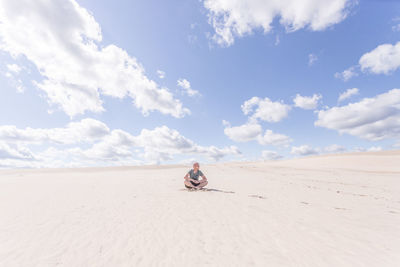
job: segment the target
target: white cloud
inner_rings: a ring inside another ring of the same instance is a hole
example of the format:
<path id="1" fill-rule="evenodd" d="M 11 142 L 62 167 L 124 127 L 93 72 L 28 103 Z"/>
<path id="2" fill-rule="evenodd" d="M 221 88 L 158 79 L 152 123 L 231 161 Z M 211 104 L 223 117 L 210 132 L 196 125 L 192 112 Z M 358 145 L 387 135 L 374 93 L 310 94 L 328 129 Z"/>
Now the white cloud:
<path id="1" fill-rule="evenodd" d="M 17 76 L 19 72 L 19 70 L 15 69 L 14 68 L 13 73 L 11 70 L 3 74 L 5 74 L 5 75 L 9 80 L 11 86 L 15 87 L 18 93 L 23 93 L 25 90 L 25 88 L 23 84 L 22 80 L 16 77 Z M 16 72 L 17 70 L 18 72 Z"/>
<path id="2" fill-rule="evenodd" d="M 359 93 L 359 89 L 357 88 L 350 88 L 352 89 L 348 89 L 344 92 L 339 95 L 338 101 L 340 102 L 351 97 L 351 96 L 356 95 Z"/>
<path id="3" fill-rule="evenodd" d="M 342 153 L 347 151 L 347 149 L 343 146 L 335 144 L 333 144 L 322 148 L 318 147 L 314 148 L 308 145 L 304 145 L 298 146 L 297 147 L 293 146 L 291 150 L 291 154 L 300 155 L 300 156 L 313 155 L 325 154 L 338 153 Z"/>
<path id="4" fill-rule="evenodd" d="M 4 142 L 0 141 L 0 161 L 3 159 L 9 159 L 30 160 L 34 160 L 34 158 L 33 154 L 30 150 L 25 147 L 18 145 L 11 145 Z"/>
<path id="5" fill-rule="evenodd" d="M 16 88 L 18 93 L 23 93 L 25 90 L 25 88 L 21 79 L 18 78 L 18 74 L 20 73 L 22 69 L 23 68 L 16 64 L 7 64 L 6 66 L 8 70 L 4 73 L 3 74 L 9 79 L 10 85 Z M 1 18 L 0 20 L 0 25 L 1 23 Z M 1 51 L 1 46 L 0 49 Z"/>
<path id="6" fill-rule="evenodd" d="M 84 150 L 78 148 L 73 152 L 75 152 L 84 158 L 89 160 L 114 161 L 118 161 L 121 159 L 130 158 L 134 158 L 133 147 L 138 146 L 137 142 L 134 136 L 122 130 L 117 129 L 112 131 L 107 135 L 103 137 L 100 141 L 96 143 L 88 149 Z"/>
<path id="7" fill-rule="evenodd" d="M 288 146 L 292 141 L 292 139 L 285 135 L 281 134 L 275 133 L 271 130 L 267 129 L 264 135 L 261 135 L 257 137 L 259 144 L 264 145 L 284 146 Z"/>
<path id="8" fill-rule="evenodd" d="M 356 68 L 357 67 L 353 66 L 349 68 L 340 73 L 338 72 L 334 74 L 335 78 L 341 79 L 346 82 L 347 81 L 353 77 L 358 76 L 357 71 L 356 73 Z"/>
<path id="9" fill-rule="evenodd" d="M 104 95 L 119 98 L 130 97 L 134 105 L 145 115 L 154 110 L 177 117 L 182 117 L 190 113 L 179 100 L 175 99 L 169 90 L 161 87 L 145 75 L 145 71 L 141 64 L 124 50 L 112 44 L 104 46 L 99 44 L 102 40 L 101 28 L 92 15 L 74 0 L 32 1 L 27 0 L 13 1 L 4 1 L 0 2 L 0 49 L 9 53 L 14 57 L 23 55 L 35 65 L 43 77 L 43 81 L 36 82 L 37 87 L 45 92 L 49 103 L 58 106 L 71 117 L 88 111 L 97 112 L 104 111 L 100 97 Z"/>
<path id="10" fill-rule="evenodd" d="M 7 66 L 8 70 L 12 72 L 17 74 L 21 71 L 21 67 L 19 65 L 15 64 L 7 64 Z"/>
<path id="11" fill-rule="evenodd" d="M 63 111 L 71 117 L 72 117 L 78 114 L 83 114 L 87 111 L 91 111 L 97 113 L 105 111 L 102 105 L 103 103 L 100 98 L 100 94 L 97 90 L 93 90 L 89 89 L 85 90 L 81 87 L 73 84 L 65 84 L 50 80 L 45 80 L 41 83 L 33 82 L 37 87 L 47 93 L 47 99 L 49 104 L 55 104 L 60 106 Z"/>
<path id="12" fill-rule="evenodd" d="M 184 79 L 180 78 L 182 79 L 178 79 L 177 84 L 177 85 L 183 89 L 184 93 L 188 94 L 187 95 L 192 97 L 193 96 L 200 95 L 200 93 L 196 90 L 192 89 L 191 86 L 190 82 L 188 80 Z"/>
<path id="13" fill-rule="evenodd" d="M 259 144 L 263 145 L 286 146 L 292 141 L 288 136 L 281 134 L 275 133 L 271 130 L 267 129 L 262 136 L 262 127 L 257 123 L 252 123 L 252 122 L 239 126 L 231 127 L 230 124 L 225 121 L 223 122 L 226 127 L 224 130 L 225 135 L 226 135 L 232 140 L 238 142 L 248 142 L 254 140 L 256 140 Z"/>
<path id="14" fill-rule="evenodd" d="M 363 71 L 368 71 L 375 74 L 384 74 L 388 75 L 400 67 L 400 43 L 399 41 L 396 45 L 388 44 L 384 44 L 380 45 L 371 51 L 365 54 L 360 58 L 359 63 Z"/>
<path id="15" fill-rule="evenodd" d="M 268 98 L 262 99 L 258 97 L 252 97 L 252 98 L 244 102 L 241 108 L 244 114 L 249 116 L 246 124 L 232 127 L 229 122 L 223 120 L 223 125 L 225 126 L 224 133 L 232 140 L 238 142 L 246 142 L 256 140 L 259 144 L 264 145 L 284 146 L 288 146 L 292 139 L 285 135 L 276 133 L 271 130 L 267 129 L 263 136 L 262 132 L 262 128 L 258 121 L 259 119 L 264 121 L 273 122 L 278 122 L 287 116 L 291 108 L 290 106 L 285 104 L 282 102 L 273 102 Z"/>
<path id="16" fill-rule="evenodd" d="M 344 146 L 336 145 L 338 144 L 333 144 L 331 145 L 330 145 L 324 148 L 323 151 L 325 153 L 341 153 L 346 151 L 347 150 Z"/>
<path id="17" fill-rule="evenodd" d="M 315 94 L 311 97 L 306 96 L 302 96 L 298 94 L 296 94 L 296 96 L 293 100 L 295 106 L 300 108 L 310 110 L 310 109 L 314 109 L 317 107 L 319 100 L 323 97 L 319 94 Z"/>
<path id="18" fill-rule="evenodd" d="M 277 160 L 283 158 L 283 156 L 278 154 L 276 151 L 265 150 L 263 151 L 262 152 L 262 159 L 267 160 Z"/>
<path id="19" fill-rule="evenodd" d="M 74 144 L 84 142 L 91 142 L 100 139 L 109 134 L 110 130 L 103 122 L 88 118 L 77 122 L 69 122 L 66 127 L 60 128 L 52 128 L 48 129 L 38 128 L 37 129 L 31 128 L 20 129 L 12 125 L 4 125 L 0 126 L 0 140 L 12 143 L 24 143 L 39 144 L 48 142 L 58 144 Z"/>
<path id="20" fill-rule="evenodd" d="M 225 147 L 221 149 L 217 147 L 213 146 L 209 146 L 211 147 L 198 147 L 196 153 L 202 155 L 204 155 L 209 158 L 215 161 L 217 161 L 224 157 L 228 156 L 229 155 L 237 155 L 241 154 L 240 150 L 235 146 L 233 146 Z"/>
<path id="21" fill-rule="evenodd" d="M 318 119 L 314 124 L 318 126 L 336 130 L 341 134 L 345 133 L 365 139 L 375 141 L 393 138 L 400 138 L 400 89 L 393 89 L 385 93 L 376 96 L 372 98 L 365 98 L 358 102 L 349 104 L 345 106 L 335 107 L 324 110 L 318 111 Z"/>
<path id="22" fill-rule="evenodd" d="M 366 150 L 372 152 L 383 151 L 383 148 L 380 146 L 373 146 L 367 149 L 369 150 Z"/>
<path id="23" fill-rule="evenodd" d="M 194 142 L 190 140 L 179 134 L 179 132 L 175 130 L 170 129 L 166 126 L 160 126 L 162 127 L 157 127 L 153 130 L 143 129 L 139 135 L 135 139 L 137 144 L 142 147 L 154 149 L 157 149 L 161 151 L 180 152 L 184 151 L 188 152 L 192 152 L 195 146 Z"/>
<path id="24" fill-rule="evenodd" d="M 368 148 L 360 147 L 355 147 L 350 151 L 355 152 L 374 152 L 383 151 L 384 149 L 380 146 L 372 146 Z"/>
<path id="25" fill-rule="evenodd" d="M 268 98 L 262 99 L 258 97 L 253 97 L 245 102 L 241 107 L 244 114 L 247 115 L 253 113 L 250 118 L 251 120 L 260 119 L 269 122 L 280 122 L 283 118 L 287 117 L 291 107 L 287 105 L 282 102 L 273 102 Z"/>
<path id="26" fill-rule="evenodd" d="M 38 129 L 30 128 L 20 129 L 15 126 L 0 126 L 0 166 L 17 167 L 53 167 L 72 166 L 129 165 L 141 163 L 159 163 L 174 159 L 174 155 L 191 155 L 202 156 L 216 161 L 228 155 L 237 155 L 241 153 L 236 146 L 220 148 L 213 146 L 202 146 L 183 136 L 177 131 L 164 126 L 158 127 L 152 130 L 144 129 L 136 136 L 119 129 L 110 130 L 107 125 L 99 121 L 87 118 L 77 122 L 72 122 L 61 128 Z M 29 147 L 33 147 L 40 152 L 32 153 Z"/>
<path id="27" fill-rule="evenodd" d="M 166 77 L 166 73 L 165 72 L 161 70 L 157 70 L 157 75 L 158 75 L 160 79 L 164 79 Z"/>
<path id="28" fill-rule="evenodd" d="M 300 145 L 302 146 L 294 147 L 296 146 L 292 147 L 292 148 L 290 153 L 293 154 L 302 156 L 311 155 L 319 154 L 319 152 L 318 150 L 313 148 L 308 145 Z"/>
<path id="29" fill-rule="evenodd" d="M 254 29 L 261 29 L 266 33 L 270 32 L 272 28 L 271 25 L 275 18 L 279 18 L 279 23 L 285 27 L 288 32 L 296 31 L 303 28 L 307 28 L 313 31 L 320 31 L 340 22 L 346 18 L 350 5 L 356 3 L 356 1 L 348 0 L 297 0 L 275 1 L 245 0 L 204 0 L 204 7 L 208 10 L 209 22 L 214 27 L 215 33 L 212 38 L 217 43 L 222 46 L 229 46 L 233 44 L 236 37 L 242 37 L 252 33 Z"/>
<path id="30" fill-rule="evenodd" d="M 154 163 L 160 163 L 168 160 L 173 159 L 173 155 L 179 155 L 183 154 L 192 155 L 202 155 L 217 161 L 218 160 L 228 155 L 235 155 L 240 154 L 240 151 L 234 146 L 222 148 L 223 149 L 212 146 L 206 147 L 198 145 L 191 140 L 181 135 L 178 131 L 171 129 L 166 126 L 161 126 L 152 130 L 144 129 L 141 132 L 138 136 L 133 136 L 119 129 L 118 135 L 112 136 L 116 130 L 113 130 L 112 135 L 107 137 L 101 142 L 97 144 L 90 150 L 86 151 L 87 155 L 113 155 L 117 154 L 114 148 L 121 148 L 120 153 L 127 156 L 131 155 L 129 148 L 134 147 L 138 147 L 144 149 L 144 154 L 141 155 L 146 161 Z"/>
<path id="31" fill-rule="evenodd" d="M 308 65 L 311 66 L 318 60 L 318 56 L 316 55 L 311 53 L 311 54 L 308 55 Z"/>
<path id="32" fill-rule="evenodd" d="M 262 131 L 262 129 L 261 125 L 254 123 L 249 123 L 240 126 L 230 127 L 229 126 L 224 129 L 224 133 L 231 139 L 237 142 L 246 142 L 257 139 L 257 137 L 261 135 Z"/>
<path id="33" fill-rule="evenodd" d="M 334 77 L 342 79 L 346 81 L 353 77 L 358 75 L 355 68 L 360 68 L 364 72 L 368 72 L 374 74 L 383 74 L 387 75 L 391 74 L 395 71 L 400 67 L 400 42 L 398 42 L 394 45 L 390 44 L 383 44 L 378 46 L 371 51 L 362 55 L 359 61 L 359 65 L 351 67 L 341 73 L 336 73 Z"/>

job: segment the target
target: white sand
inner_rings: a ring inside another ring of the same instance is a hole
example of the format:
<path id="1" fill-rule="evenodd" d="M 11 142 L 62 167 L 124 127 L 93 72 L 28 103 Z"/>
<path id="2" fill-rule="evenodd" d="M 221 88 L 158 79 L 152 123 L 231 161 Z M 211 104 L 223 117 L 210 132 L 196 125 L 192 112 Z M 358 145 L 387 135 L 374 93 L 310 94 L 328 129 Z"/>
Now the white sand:
<path id="1" fill-rule="evenodd" d="M 0 267 L 32 267 L 61 266 L 76 267 L 106 266 L 247 266 L 360 266 L 395 267 L 400 266 L 400 151 L 323 156 L 275 162 L 231 163 L 200 166 L 209 179 L 209 188 L 219 191 L 189 192 L 183 188 L 183 177 L 188 168 L 184 166 L 138 167 L 42 170 L 4 170 L 0 172 Z"/>

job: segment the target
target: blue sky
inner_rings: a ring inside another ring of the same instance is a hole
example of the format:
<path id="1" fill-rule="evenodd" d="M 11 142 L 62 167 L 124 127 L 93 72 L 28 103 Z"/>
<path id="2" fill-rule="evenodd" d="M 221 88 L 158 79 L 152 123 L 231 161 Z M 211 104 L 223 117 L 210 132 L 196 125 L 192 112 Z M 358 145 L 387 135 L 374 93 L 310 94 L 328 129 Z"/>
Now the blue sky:
<path id="1" fill-rule="evenodd" d="M 398 69 L 400 65 L 400 3 L 395 1 L 305 0 L 274 4 L 270 1 L 218 0 L 194 1 L 98 1 L 90 0 L 24 1 L 19 5 L 6 0 L 0 2 L 0 80 L 2 87 L 0 102 L 0 167 L 27 167 L 98 166 L 188 162 L 195 160 L 206 162 L 237 160 L 281 159 L 317 154 L 396 149 L 400 146 L 400 97 Z M 347 91 L 348 95 L 339 101 L 339 95 Z"/>

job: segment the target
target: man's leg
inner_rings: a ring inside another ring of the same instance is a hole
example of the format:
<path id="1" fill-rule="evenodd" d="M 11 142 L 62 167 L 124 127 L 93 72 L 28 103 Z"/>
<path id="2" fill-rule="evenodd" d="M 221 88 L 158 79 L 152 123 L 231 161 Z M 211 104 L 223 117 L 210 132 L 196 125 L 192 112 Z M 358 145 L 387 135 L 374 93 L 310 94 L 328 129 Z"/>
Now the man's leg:
<path id="1" fill-rule="evenodd" d="M 197 188 L 201 188 L 205 187 L 208 183 L 208 181 L 203 181 L 203 180 L 199 183 L 200 184 L 195 187 Z"/>
<path id="2" fill-rule="evenodd" d="M 185 179 L 184 184 L 186 187 L 194 188 L 194 187 L 190 181 L 186 180 Z"/>

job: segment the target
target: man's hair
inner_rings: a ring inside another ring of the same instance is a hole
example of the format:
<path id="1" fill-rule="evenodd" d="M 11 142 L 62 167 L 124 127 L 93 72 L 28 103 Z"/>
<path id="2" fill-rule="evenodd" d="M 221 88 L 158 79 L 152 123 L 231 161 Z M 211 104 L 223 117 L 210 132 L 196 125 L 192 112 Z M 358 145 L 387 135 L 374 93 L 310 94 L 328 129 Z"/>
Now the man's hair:
<path id="1" fill-rule="evenodd" d="M 199 167 L 199 163 L 198 162 L 195 162 L 194 161 L 193 166 L 198 165 Z"/>

